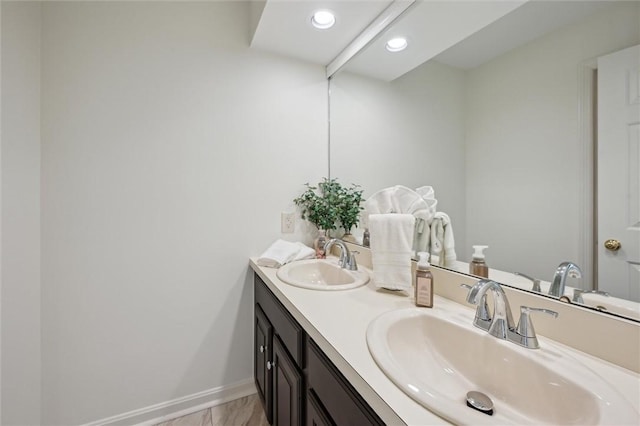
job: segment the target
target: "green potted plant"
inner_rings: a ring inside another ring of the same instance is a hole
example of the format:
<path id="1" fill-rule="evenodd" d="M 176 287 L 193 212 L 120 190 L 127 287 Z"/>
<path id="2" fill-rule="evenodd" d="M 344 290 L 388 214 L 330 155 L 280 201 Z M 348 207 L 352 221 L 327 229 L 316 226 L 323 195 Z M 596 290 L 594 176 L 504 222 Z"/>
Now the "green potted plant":
<path id="1" fill-rule="evenodd" d="M 315 225 L 318 229 L 320 234 L 319 239 L 324 238 L 326 233 L 336 229 L 338 221 L 345 230 L 345 235 L 350 237 L 350 231 L 352 227 L 357 225 L 361 209 L 362 192 L 357 185 L 345 188 L 335 179 L 325 179 L 316 186 L 305 184 L 307 190 L 298 197 L 294 199 L 294 203 L 301 209 L 301 217 Z M 323 243 L 317 239 L 315 245 L 318 252 Z M 322 252 L 317 254 L 322 257 Z"/>
<path id="2" fill-rule="evenodd" d="M 306 183 L 307 190 L 301 195 L 294 199 L 294 203 L 300 208 L 302 219 L 307 220 L 315 225 L 319 230 L 330 231 L 336 229 L 336 223 L 338 219 L 338 193 L 336 187 L 340 185 L 334 179 L 330 180 L 325 178 L 319 183 L 317 187 Z"/>

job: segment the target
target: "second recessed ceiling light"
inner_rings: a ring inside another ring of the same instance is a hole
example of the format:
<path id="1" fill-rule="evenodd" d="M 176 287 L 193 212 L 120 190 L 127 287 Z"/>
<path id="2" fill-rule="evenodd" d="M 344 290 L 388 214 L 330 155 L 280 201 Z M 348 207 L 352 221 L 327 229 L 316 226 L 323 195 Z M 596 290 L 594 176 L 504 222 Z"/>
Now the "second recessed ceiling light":
<path id="1" fill-rule="evenodd" d="M 335 17 L 333 13 L 329 11 L 325 10 L 321 10 L 314 13 L 311 19 L 311 22 L 314 27 L 320 29 L 327 29 L 332 27 L 335 23 Z"/>
<path id="2" fill-rule="evenodd" d="M 406 38 L 402 37 L 397 37 L 387 41 L 386 46 L 385 46 L 388 51 L 393 52 L 399 52 L 403 50 L 407 47 L 408 44 Z"/>

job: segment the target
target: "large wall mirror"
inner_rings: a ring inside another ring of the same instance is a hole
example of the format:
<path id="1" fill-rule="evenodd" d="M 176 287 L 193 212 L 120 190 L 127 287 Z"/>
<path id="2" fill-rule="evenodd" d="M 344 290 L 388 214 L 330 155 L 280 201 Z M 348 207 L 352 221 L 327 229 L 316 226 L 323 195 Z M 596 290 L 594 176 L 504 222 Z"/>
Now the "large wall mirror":
<path id="1" fill-rule="evenodd" d="M 399 184 L 412 188 L 428 185 L 434 187 L 439 209 L 450 216 L 455 237 L 455 248 L 458 260 L 470 262 L 472 244 L 487 244 L 486 259 L 490 268 L 503 271 L 502 282 L 529 289 L 532 283 L 514 272 L 549 282 L 561 261 L 572 261 L 583 268 L 582 279 L 571 279 L 566 284 L 585 291 L 597 289 L 628 302 L 618 314 L 640 319 L 640 224 L 638 132 L 640 121 L 637 104 L 630 110 L 622 144 L 617 148 L 606 148 L 610 138 L 596 125 L 603 114 L 598 105 L 607 89 L 600 81 L 599 59 L 618 51 L 631 50 L 640 43 L 640 1 L 531 1 L 513 9 L 501 11 L 496 18 L 445 47 L 435 46 L 426 58 L 412 59 L 411 46 L 424 45 L 426 37 L 419 28 L 444 31 L 433 22 L 424 22 L 419 10 L 429 2 L 418 2 L 336 74 L 330 81 L 331 138 L 330 171 L 340 182 L 361 184 L 366 198 L 379 189 Z M 633 204 L 614 208 L 618 218 L 609 219 L 607 211 L 596 206 L 611 193 L 620 193 Z M 628 100 L 640 95 L 637 84 L 640 64 L 635 58 L 635 71 L 627 72 Z M 408 39 L 408 48 L 395 54 L 384 50 L 386 39 L 401 35 Z M 629 235 L 598 235 L 607 220 Z M 617 252 L 603 248 L 604 238 L 624 240 L 622 249 Z M 618 159 L 598 159 L 598 153 L 617 151 Z M 617 260 L 618 274 L 603 262 Z M 457 2 L 463 15 L 465 5 L 483 2 Z M 606 311 L 606 301 L 593 306 Z M 597 183 L 605 175 L 619 177 Z M 619 262 L 622 252 L 627 260 Z"/>

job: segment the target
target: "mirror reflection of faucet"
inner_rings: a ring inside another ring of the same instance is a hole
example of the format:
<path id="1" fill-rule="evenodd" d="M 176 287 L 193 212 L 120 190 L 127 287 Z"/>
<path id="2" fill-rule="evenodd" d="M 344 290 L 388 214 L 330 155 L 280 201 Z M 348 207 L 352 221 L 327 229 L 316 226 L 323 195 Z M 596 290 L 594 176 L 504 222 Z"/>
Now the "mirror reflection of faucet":
<path id="1" fill-rule="evenodd" d="M 557 298 L 564 296 L 566 281 L 567 276 L 574 278 L 582 278 L 582 271 L 575 263 L 566 261 L 560 264 L 556 270 L 554 276 L 552 283 L 549 290 L 548 294 Z"/>

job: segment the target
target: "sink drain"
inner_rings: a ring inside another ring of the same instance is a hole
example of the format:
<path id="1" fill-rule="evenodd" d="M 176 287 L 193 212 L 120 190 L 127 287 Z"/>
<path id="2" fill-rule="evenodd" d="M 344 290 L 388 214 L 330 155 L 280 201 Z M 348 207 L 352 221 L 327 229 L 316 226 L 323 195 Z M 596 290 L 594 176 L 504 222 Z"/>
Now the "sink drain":
<path id="1" fill-rule="evenodd" d="M 489 415 L 493 415 L 493 402 L 488 396 L 481 392 L 477 391 L 469 391 L 466 396 L 466 402 L 468 406 L 485 414 Z"/>

